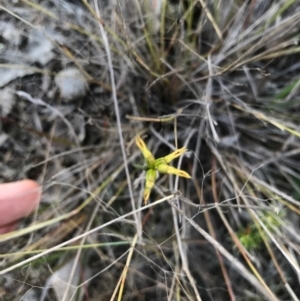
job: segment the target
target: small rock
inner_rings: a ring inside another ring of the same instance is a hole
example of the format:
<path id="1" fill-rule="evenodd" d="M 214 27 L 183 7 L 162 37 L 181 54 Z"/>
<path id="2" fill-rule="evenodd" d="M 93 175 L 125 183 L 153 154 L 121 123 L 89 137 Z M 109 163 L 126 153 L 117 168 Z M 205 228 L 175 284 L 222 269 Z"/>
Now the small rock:
<path id="1" fill-rule="evenodd" d="M 58 87 L 60 91 L 60 94 L 63 100 L 68 101 L 72 100 L 77 99 L 84 96 L 86 93 L 88 87 L 87 82 L 85 78 L 80 72 L 78 69 L 74 68 L 69 68 L 58 73 L 55 78 L 55 82 Z"/>
<path id="2" fill-rule="evenodd" d="M 3 145 L 8 138 L 8 135 L 4 133 L 1 133 L 0 136 L 0 147 Z"/>
<path id="3" fill-rule="evenodd" d="M 3 87 L 12 81 L 18 78 L 20 78 L 27 75 L 37 72 L 29 68 L 26 68 L 29 66 L 23 65 L 19 65 L 18 67 L 21 69 L 13 68 L 0 68 L 0 87 Z"/>
<path id="4" fill-rule="evenodd" d="M 21 44 L 22 38 L 21 30 L 17 29 L 14 25 L 6 22 L 0 22 L 0 34 L 5 40 L 10 42 L 12 44 L 18 46 Z"/>
<path id="5" fill-rule="evenodd" d="M 0 90 L 0 111 L 2 116 L 7 116 L 11 111 L 15 103 L 15 95 L 10 88 L 6 87 L 6 88 Z"/>
<path id="6" fill-rule="evenodd" d="M 38 62 L 42 65 L 44 66 L 50 61 L 54 58 L 55 54 L 52 51 L 54 47 L 54 46 L 50 39 L 46 37 L 42 29 L 33 29 L 30 33 L 28 41 L 28 45 L 26 51 L 26 56 L 27 61 L 31 63 Z"/>

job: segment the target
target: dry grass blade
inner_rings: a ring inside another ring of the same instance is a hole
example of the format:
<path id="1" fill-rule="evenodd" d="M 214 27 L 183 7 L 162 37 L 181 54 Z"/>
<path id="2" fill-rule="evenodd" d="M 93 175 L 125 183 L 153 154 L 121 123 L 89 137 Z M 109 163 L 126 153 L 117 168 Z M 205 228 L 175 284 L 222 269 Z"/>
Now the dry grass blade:
<path id="1" fill-rule="evenodd" d="M 184 217 L 188 223 L 190 223 L 200 234 L 220 252 L 237 270 L 241 276 L 245 277 L 254 287 L 258 290 L 269 300 L 279 300 L 271 291 L 266 289 L 251 273 L 249 273 L 247 269 L 235 258 L 219 243 L 205 231 L 196 224 L 193 220 L 193 219 L 187 217 L 181 209 L 180 209 L 175 205 L 173 205 L 176 211 Z"/>
<path id="2" fill-rule="evenodd" d="M 78 240 L 98 231 L 116 222 L 124 220 L 127 217 L 136 214 L 136 213 L 147 209 L 157 205 L 170 199 L 174 198 L 174 195 L 170 195 L 157 201 L 151 204 L 146 205 L 142 207 L 121 216 L 113 220 L 99 226 L 79 235 L 75 237 L 57 245 L 41 253 L 14 265 L 8 268 L 4 269 L 0 271 L 0 275 L 5 275 L 6 273 L 26 264 L 31 262 L 52 252 L 62 247 L 77 241 Z"/>
<path id="3" fill-rule="evenodd" d="M 117 300 L 119 301 L 122 300 L 122 295 L 124 288 L 124 286 L 126 279 L 127 274 L 131 260 L 134 250 L 136 244 L 137 242 L 138 236 L 137 233 L 134 237 L 129 254 L 128 255 L 124 269 L 120 279 L 121 285 L 120 283 L 120 288 L 118 298 Z M 113 295 L 111 299 L 112 300 L 114 300 Z M 117 291 L 118 287 L 118 285 L 116 288 Z"/>
<path id="4" fill-rule="evenodd" d="M 17 3 L 1 0 L 0 11 L 0 179 L 3 183 L 29 178 L 41 185 L 42 200 L 35 212 L 24 218 L 13 215 L 15 209 L 21 209 L 13 195 L 3 201 L 5 193 L 0 195 L 0 292 L 7 300 L 24 299 L 36 301 L 40 295 L 46 300 L 67 300 L 76 291 L 76 300 L 204 300 L 222 301 L 227 298 L 236 301 L 264 299 L 271 300 L 298 300 L 300 295 L 300 241 L 299 237 L 300 195 L 300 104 L 299 57 L 300 1 L 280 0 L 223 1 L 217 0 L 71 0 L 22 0 Z M 55 277 L 66 270 L 62 291 L 47 290 Z M 7 204 L 13 207 L 5 217 L 18 221 L 19 225 L 3 224 L 2 209 Z M 145 143 L 136 145 L 135 138 L 138 134 Z M 21 196 L 24 205 L 27 193 Z"/>
<path id="5" fill-rule="evenodd" d="M 218 25 L 214 19 L 212 15 L 208 9 L 206 4 L 204 0 L 198 0 L 199 2 L 203 8 L 208 18 L 212 24 L 220 40 L 224 39 L 222 37 L 222 33 Z"/>

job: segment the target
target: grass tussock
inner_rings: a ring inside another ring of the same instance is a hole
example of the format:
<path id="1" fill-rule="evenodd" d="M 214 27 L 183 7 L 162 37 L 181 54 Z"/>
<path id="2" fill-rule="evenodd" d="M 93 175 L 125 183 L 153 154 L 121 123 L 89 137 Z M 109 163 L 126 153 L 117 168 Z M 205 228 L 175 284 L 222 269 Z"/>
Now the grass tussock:
<path id="1" fill-rule="evenodd" d="M 5 300 L 296 300 L 300 297 L 299 281 L 300 147 L 299 33 L 300 27 L 300 5 L 298 1 L 239 1 L 195 0 L 151 1 L 23 0 L 13 2 L 4 0 L 0 6 L 0 130 L 0 175 L 3 182 L 26 178 L 36 179 L 43 186 L 43 198 L 39 208 L 34 214 L 22 221 L 18 230 L 0 236 L 0 297 Z M 171 165 L 191 175 L 191 180 L 163 173 L 152 183 L 149 203 L 144 206 L 143 199 L 146 171 L 136 166 L 146 164 L 135 142 L 136 135 L 142 136 L 155 158 L 161 158 L 184 146 L 189 150 Z M 54 281 L 55 276 L 61 277 L 62 281 Z"/>

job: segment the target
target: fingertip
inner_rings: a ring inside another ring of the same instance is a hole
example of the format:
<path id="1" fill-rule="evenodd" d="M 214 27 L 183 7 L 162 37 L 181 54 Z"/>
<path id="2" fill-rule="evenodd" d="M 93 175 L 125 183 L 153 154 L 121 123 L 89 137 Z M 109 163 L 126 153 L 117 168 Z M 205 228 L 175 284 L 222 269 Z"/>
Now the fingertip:
<path id="1" fill-rule="evenodd" d="M 11 232 L 15 230 L 17 226 L 17 223 L 13 223 L 8 225 L 2 226 L 0 226 L 0 235 L 3 234 Z"/>
<path id="2" fill-rule="evenodd" d="M 23 190 L 28 192 L 31 199 L 32 199 L 32 203 L 36 204 L 35 205 L 35 206 L 39 204 L 41 197 L 41 193 L 42 193 L 40 185 L 35 181 L 33 180 L 26 179 L 15 183 L 20 183 L 20 189 L 24 189 Z M 33 201 L 34 199 L 34 203 Z"/>
<path id="3" fill-rule="evenodd" d="M 40 201 L 41 197 L 41 189 L 38 183 L 32 180 L 23 180 L 19 181 L 10 183 L 0 184 L 0 226 L 6 225 L 18 220 L 30 214 L 38 205 Z"/>

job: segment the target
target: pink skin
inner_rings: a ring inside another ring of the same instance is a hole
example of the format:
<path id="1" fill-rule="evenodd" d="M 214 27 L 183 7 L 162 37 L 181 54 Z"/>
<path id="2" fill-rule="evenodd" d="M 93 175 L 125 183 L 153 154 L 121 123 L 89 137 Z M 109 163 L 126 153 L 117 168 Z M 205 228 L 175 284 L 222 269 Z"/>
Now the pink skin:
<path id="1" fill-rule="evenodd" d="M 41 197 L 41 190 L 39 185 L 35 181 L 29 180 L 23 180 L 21 181 L 3 184 L 0 184 L 0 235 L 11 231 L 15 229 L 17 225 L 18 220 L 30 214 L 38 205 L 40 201 Z"/>

